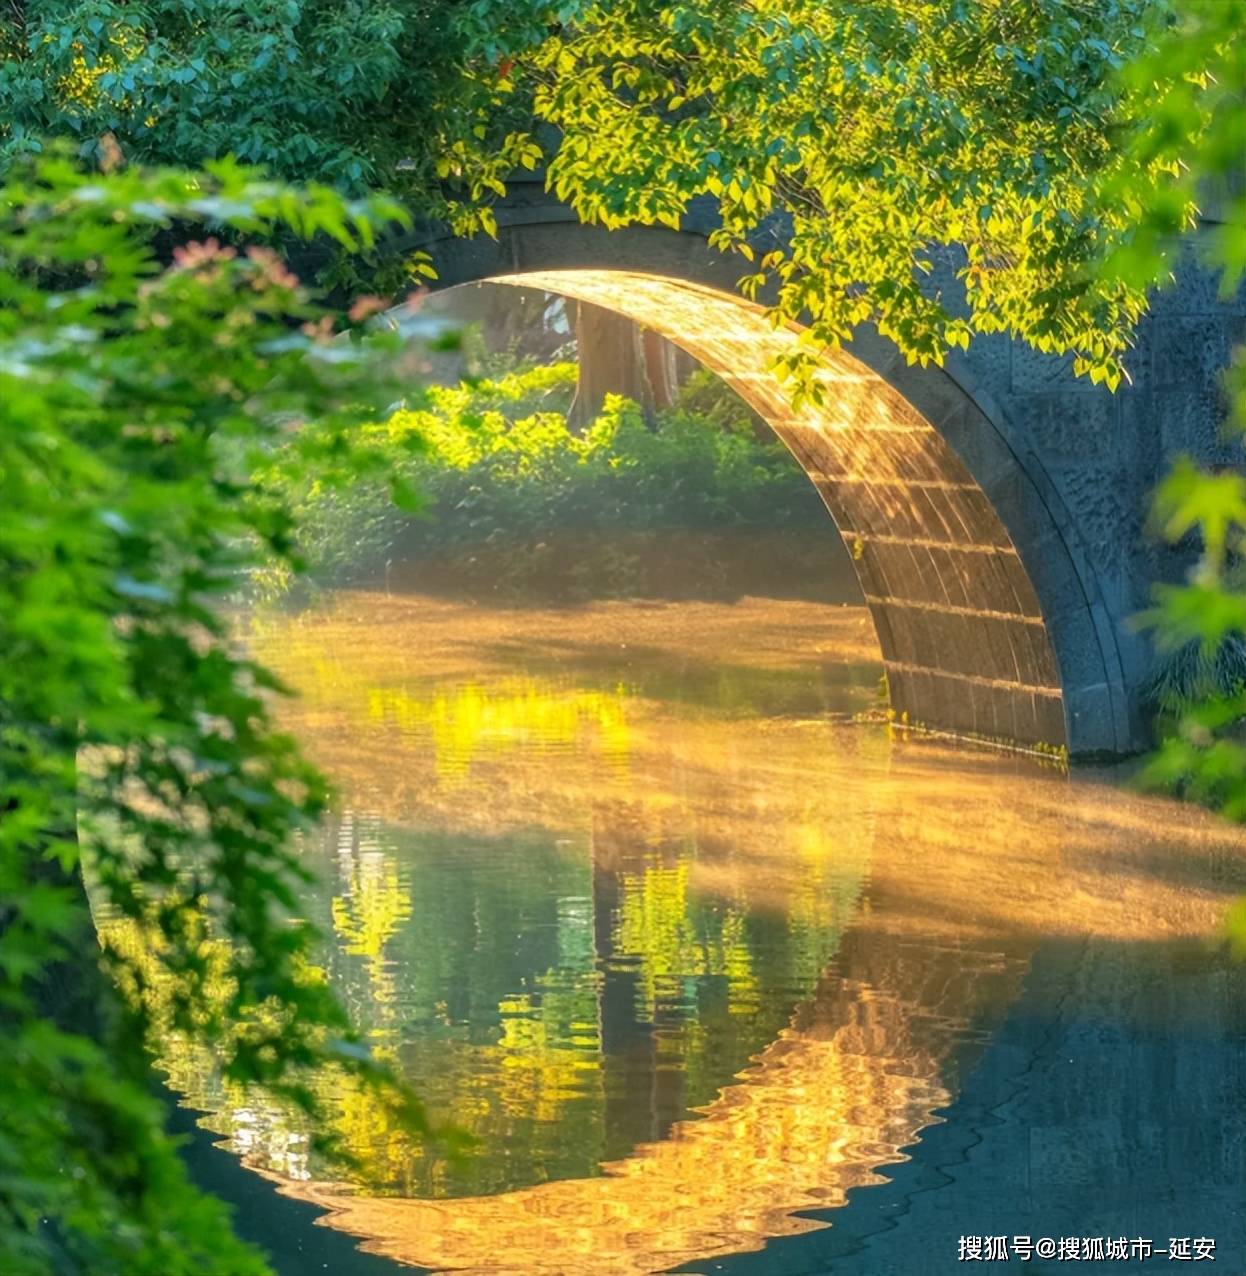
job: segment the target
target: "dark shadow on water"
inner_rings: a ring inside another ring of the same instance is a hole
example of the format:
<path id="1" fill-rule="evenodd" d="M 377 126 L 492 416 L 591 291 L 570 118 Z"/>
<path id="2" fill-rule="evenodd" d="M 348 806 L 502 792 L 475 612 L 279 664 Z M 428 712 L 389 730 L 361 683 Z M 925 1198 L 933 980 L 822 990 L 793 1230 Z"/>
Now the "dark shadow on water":
<path id="1" fill-rule="evenodd" d="M 200 1114 L 174 1105 L 170 1096 L 169 1132 L 187 1139 L 180 1153 L 196 1186 L 229 1202 L 237 1234 L 261 1250 L 278 1276 L 395 1276 L 398 1272 L 413 1273 L 420 1270 L 361 1252 L 355 1238 L 316 1224 L 324 1212 L 310 1204 L 280 1195 L 272 1185 L 245 1168 L 236 1155 L 216 1145 L 221 1137 L 196 1126 Z"/>
<path id="2" fill-rule="evenodd" d="M 1214 1238 L 1218 1272 L 1246 1272 L 1246 1112 L 1242 1104 L 1246 1074 L 1246 968 L 1199 944 L 1134 944 L 1089 940 L 1044 942 L 1034 954 L 1021 996 L 962 1082 L 958 1096 L 909 1150 L 910 1160 L 883 1170 L 888 1183 L 854 1190 L 839 1210 L 802 1212 L 831 1225 L 823 1230 L 771 1241 L 759 1252 L 684 1266 L 677 1271 L 753 1276 L 906 1276 L 967 1271 L 958 1256 L 961 1237 L 1007 1237 L 1010 1260 L 985 1269 L 1045 1273 L 1070 1270 L 1099 1274 L 1171 1270 L 1166 1253 L 1144 1259 L 1020 1260 L 1011 1238 L 1146 1238 L 1166 1250 L 1172 1238 Z M 1128 970 L 1137 983 L 1122 1006 L 1114 1005 L 1115 977 Z"/>
<path id="3" fill-rule="evenodd" d="M 738 524 L 698 527 L 676 522 L 639 528 L 553 525 L 539 536 L 518 532 L 407 558 L 399 545 L 384 568 L 335 582 L 350 589 L 377 588 L 502 609 L 581 605 L 608 600 L 709 601 L 730 603 L 749 595 L 774 599 L 862 605 L 861 589 L 848 550 L 813 492 L 813 505 L 808 525 L 781 526 Z"/>

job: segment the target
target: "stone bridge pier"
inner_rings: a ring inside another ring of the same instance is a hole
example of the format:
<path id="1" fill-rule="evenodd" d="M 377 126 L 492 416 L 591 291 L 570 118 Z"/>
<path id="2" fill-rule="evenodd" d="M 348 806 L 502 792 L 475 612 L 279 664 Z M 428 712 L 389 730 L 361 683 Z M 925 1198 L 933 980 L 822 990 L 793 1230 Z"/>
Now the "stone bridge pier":
<path id="1" fill-rule="evenodd" d="M 1175 287 L 1157 296 L 1129 363 L 1133 384 L 1114 393 L 1073 376 L 1068 359 L 1044 356 L 1003 336 L 979 338 L 940 367 L 910 367 L 891 344 L 869 331 L 824 360 L 825 403 L 794 410 L 771 367 L 796 340 L 796 331 L 775 328 L 733 288 L 741 264 L 707 247 L 713 208 L 693 209 L 679 231 L 648 228 L 615 232 L 583 225 L 538 182 L 518 182 L 497 210 L 499 237 L 464 240 L 430 227 L 413 242 L 432 255 L 440 289 L 483 280 L 537 287 L 612 309 L 666 336 L 721 377 L 770 423 L 815 484 L 851 552 L 879 637 L 895 713 L 928 728 L 1034 746 L 1066 747 L 1072 757 L 1127 754 L 1148 747 L 1145 684 L 1154 659 L 1147 638 L 1130 624 L 1157 582 L 1178 580 L 1189 567 L 1189 552 L 1156 544 L 1144 531 L 1151 493 L 1177 455 L 1241 468 L 1246 452 L 1220 433 L 1227 405 L 1220 381 L 1236 342 L 1246 338 L 1246 291 L 1224 302 L 1213 278 L 1191 267 Z"/>

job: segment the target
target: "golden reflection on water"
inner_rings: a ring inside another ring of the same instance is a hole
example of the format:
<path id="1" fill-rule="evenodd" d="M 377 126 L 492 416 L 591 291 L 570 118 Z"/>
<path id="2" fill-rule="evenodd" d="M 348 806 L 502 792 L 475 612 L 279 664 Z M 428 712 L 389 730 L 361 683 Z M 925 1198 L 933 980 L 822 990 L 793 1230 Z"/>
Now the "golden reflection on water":
<path id="1" fill-rule="evenodd" d="M 539 753 L 559 753 L 576 745 L 593 731 L 601 758 L 625 767 L 630 746 L 624 703 L 626 693 L 622 688 L 606 692 L 567 690 L 531 679 L 507 679 L 486 688 L 474 682 L 420 696 L 404 688 L 372 688 L 367 693 L 368 720 L 381 729 L 392 725 L 404 738 L 427 734 L 438 779 L 469 776 L 473 763 L 483 756 L 506 757 L 517 749 Z"/>
<path id="2" fill-rule="evenodd" d="M 793 1212 L 842 1205 L 849 1189 L 878 1183 L 948 1103 L 994 1027 L 1020 995 L 1035 950 L 1065 940 L 1100 955 L 1079 996 L 1113 1015 L 1125 988 L 1215 936 L 1225 905 L 1246 886 L 1240 834 L 1196 812 L 1012 759 L 896 739 L 851 717 L 872 704 L 875 679 L 864 612 L 796 602 L 655 607 L 618 603 L 563 612 L 484 611 L 425 600 L 353 594 L 302 618 L 255 620 L 249 640 L 302 695 L 289 723 L 343 788 L 342 813 L 321 847 L 333 888 L 321 902 L 333 940 L 325 969 L 378 1050 L 414 1078 L 438 1118 L 477 1134 L 472 1165 L 456 1168 L 388 1131 L 363 1098 L 325 1077 L 320 1087 L 348 1142 L 388 1193 L 322 1180 L 304 1152 L 305 1133 L 220 1087 L 202 1060 L 166 1057 L 173 1083 L 283 1192 L 325 1207 L 328 1222 L 401 1262 L 467 1272 L 642 1273 L 760 1247 L 766 1239 L 829 1225 Z"/>

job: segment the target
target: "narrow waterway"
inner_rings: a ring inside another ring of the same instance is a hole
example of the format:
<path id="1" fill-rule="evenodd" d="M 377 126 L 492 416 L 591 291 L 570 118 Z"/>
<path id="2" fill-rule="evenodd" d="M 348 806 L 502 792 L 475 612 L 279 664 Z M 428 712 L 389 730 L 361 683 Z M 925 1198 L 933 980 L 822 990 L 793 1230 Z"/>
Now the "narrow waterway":
<path id="1" fill-rule="evenodd" d="M 1191 809 L 1115 788 L 1106 774 L 1069 777 L 1039 761 L 895 734 L 879 721 L 880 666 L 865 611 L 805 602 L 609 603 L 554 610 L 474 607 L 426 598 L 350 591 L 302 614 L 249 617 L 245 641 L 300 693 L 284 717 L 341 791 L 333 816 L 302 850 L 318 877 L 304 908 L 325 934 L 320 964 L 374 1048 L 414 1082 L 434 1118 L 472 1136 L 456 1157 L 392 1129 L 367 1096 L 326 1073 L 315 1083 L 360 1168 L 349 1176 L 316 1159 L 297 1120 L 222 1085 L 208 1061 L 168 1042 L 162 1062 L 174 1088 L 251 1168 L 255 1194 L 277 1191 L 327 1211 L 325 1223 L 398 1263 L 455 1272 L 624 1274 L 667 1271 L 870 1274 L 960 1271 L 961 1238 L 1008 1237 L 1017 1270 L 1062 1270 L 1069 1257 L 1021 1261 L 1012 1238 L 1177 1240 L 1214 1238 L 1220 1271 L 1244 1273 L 1246 980 L 1217 940 L 1225 909 L 1246 886 L 1242 835 Z M 1170 1261 L 1166 1253 L 1095 1261 L 1089 1247 L 1081 1270 L 1146 1271 Z"/>

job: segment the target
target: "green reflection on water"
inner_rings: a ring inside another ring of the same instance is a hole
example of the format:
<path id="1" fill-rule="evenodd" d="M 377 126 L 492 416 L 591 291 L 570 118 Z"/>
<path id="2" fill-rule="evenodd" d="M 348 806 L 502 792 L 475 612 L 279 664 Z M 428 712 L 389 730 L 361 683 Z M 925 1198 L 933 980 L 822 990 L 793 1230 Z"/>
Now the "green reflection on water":
<path id="1" fill-rule="evenodd" d="M 434 1197 L 499 1193 L 552 1179 L 590 1177 L 714 1099 L 789 1022 L 795 1006 L 810 995 L 852 913 L 868 854 L 867 821 L 833 822 L 818 791 L 836 750 L 886 755 L 878 741 L 851 730 L 834 739 L 807 723 L 765 739 L 756 705 L 808 711 L 831 702 L 846 715 L 871 696 L 877 670 L 801 680 L 791 668 L 743 667 L 714 676 L 667 652 L 591 639 L 530 656 L 540 673 L 525 668 L 525 648 L 479 643 L 479 657 L 439 677 L 436 656 L 380 624 L 362 647 L 357 611 L 344 628 L 336 617 L 267 621 L 254 645 L 302 694 L 289 723 L 344 790 L 337 815 L 304 847 L 319 883 L 305 894 L 305 912 L 326 936 L 318 962 L 373 1048 L 412 1080 L 436 1121 L 454 1123 L 477 1140 L 466 1156 L 452 1162 L 388 1126 L 368 1096 L 329 1071 L 312 1081 L 373 1190 Z M 162 1054 L 173 1083 L 252 1164 L 300 1179 L 340 1174 L 308 1152 L 307 1131 L 289 1114 L 223 1085 L 209 1062 L 168 1041 Z"/>
<path id="2" fill-rule="evenodd" d="M 808 995 L 835 945 L 858 879 L 856 872 L 825 872 L 809 882 L 797 908 L 775 916 L 693 891 L 689 872 L 698 852 L 693 840 L 648 853 L 628 868 L 595 867 L 591 846 L 528 833 L 492 843 L 406 830 L 348 811 L 326 831 L 324 844 L 316 849 L 322 885 L 308 897 L 308 914 L 329 932 L 321 959 L 325 972 L 378 1053 L 399 1065 L 438 1117 L 469 1131 L 479 1142 L 461 1162 L 450 1163 L 376 1122 L 364 1095 L 347 1090 L 336 1076 L 319 1077 L 318 1088 L 374 1188 L 426 1196 L 490 1194 L 554 1178 L 592 1176 L 602 1160 L 621 1158 L 715 1096 L 788 1022 L 795 1002 Z M 304 1132 L 231 1096 L 202 1092 L 203 1078 L 183 1078 L 194 1102 L 226 1108 L 212 1122 L 266 1168 L 318 1177 L 329 1168 L 303 1158 Z"/>

